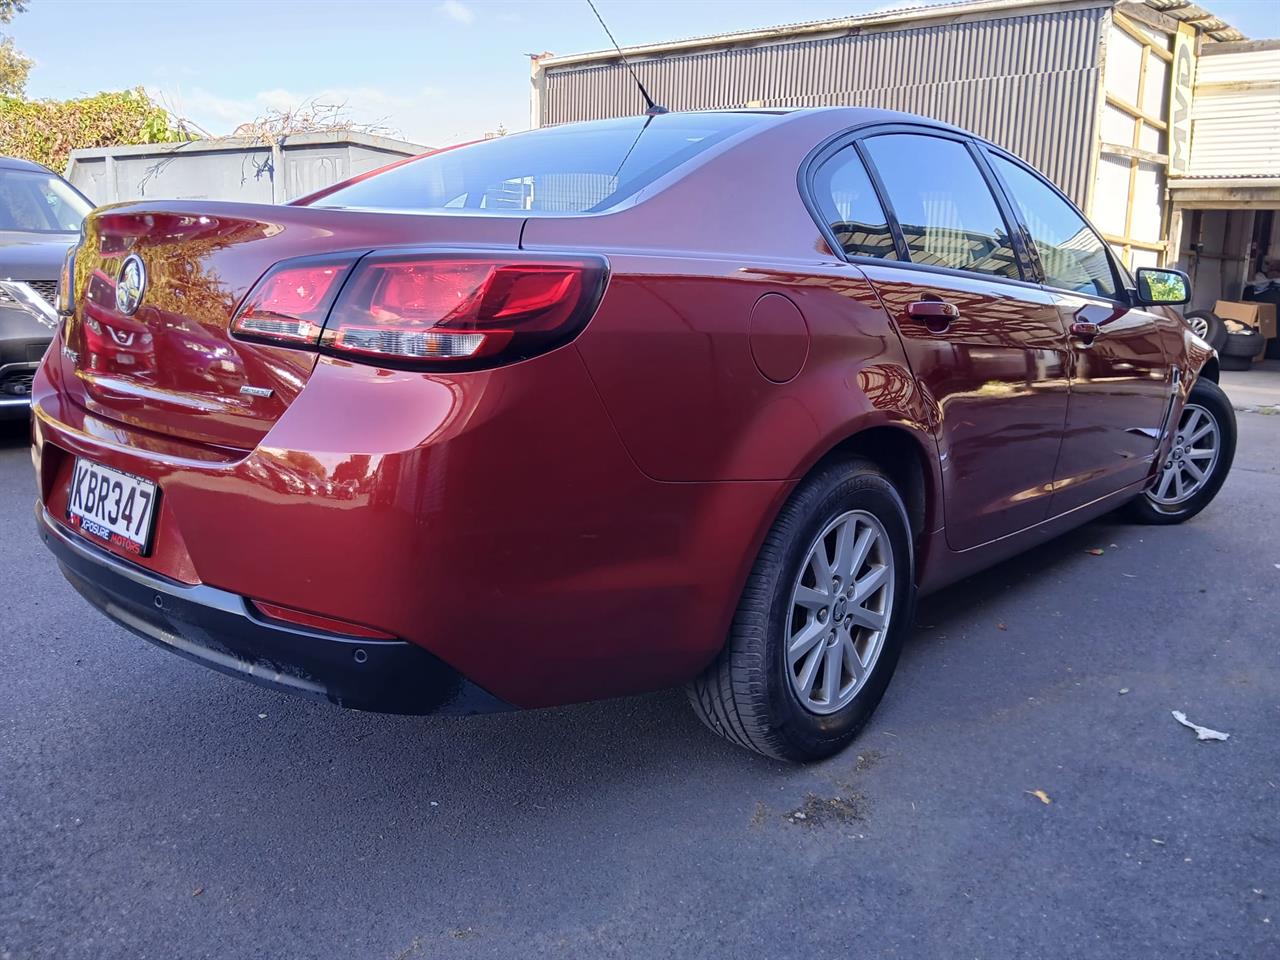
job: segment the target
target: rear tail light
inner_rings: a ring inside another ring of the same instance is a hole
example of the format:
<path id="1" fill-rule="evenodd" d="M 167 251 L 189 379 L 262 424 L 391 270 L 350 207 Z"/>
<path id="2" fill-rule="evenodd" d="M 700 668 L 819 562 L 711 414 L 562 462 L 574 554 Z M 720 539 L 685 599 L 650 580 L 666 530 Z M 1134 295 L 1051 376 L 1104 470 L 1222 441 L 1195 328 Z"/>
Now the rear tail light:
<path id="1" fill-rule="evenodd" d="M 286 262 L 278 265 L 261 278 L 244 302 L 232 323 L 232 332 L 246 339 L 255 339 L 295 346 L 314 346 L 318 343 L 325 319 L 352 263 L 352 259 L 338 261 L 306 259 Z"/>
<path id="2" fill-rule="evenodd" d="M 432 370 L 491 367 L 535 356 L 571 340 L 586 324 L 599 302 L 608 269 L 603 258 L 386 252 L 368 255 L 348 269 L 336 262 L 323 264 L 289 261 L 276 266 L 256 285 L 232 323 L 239 336 L 301 347 L 318 347 L 325 353 L 383 365 Z"/>

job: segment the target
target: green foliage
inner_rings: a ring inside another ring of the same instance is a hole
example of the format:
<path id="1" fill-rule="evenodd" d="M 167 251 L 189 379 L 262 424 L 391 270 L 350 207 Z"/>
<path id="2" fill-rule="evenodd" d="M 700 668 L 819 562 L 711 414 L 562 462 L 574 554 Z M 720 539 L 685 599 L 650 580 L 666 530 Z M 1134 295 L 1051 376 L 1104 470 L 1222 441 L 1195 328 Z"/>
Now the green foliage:
<path id="1" fill-rule="evenodd" d="M 14 15 L 25 11 L 28 0 L 0 0 L 0 23 L 7 23 L 11 21 Z"/>
<path id="2" fill-rule="evenodd" d="M 30 101 L 8 96 L 0 96 L 0 155 L 14 156 L 39 162 L 59 172 L 63 171 L 72 149 L 177 141 L 182 137 L 172 128 L 169 115 L 139 88 L 131 91 L 100 93 L 94 96 L 65 101 L 47 100 Z"/>
<path id="3" fill-rule="evenodd" d="M 20 96 L 25 88 L 26 80 L 33 61 L 16 48 L 12 40 L 8 37 L 0 39 L 0 96 Z"/>
<path id="4" fill-rule="evenodd" d="M 19 96 L 23 93 L 28 74 L 34 62 L 16 48 L 12 39 L 0 35 L 0 96 Z M 0 0 L 0 23 L 8 24 L 16 14 L 26 11 L 26 0 Z"/>

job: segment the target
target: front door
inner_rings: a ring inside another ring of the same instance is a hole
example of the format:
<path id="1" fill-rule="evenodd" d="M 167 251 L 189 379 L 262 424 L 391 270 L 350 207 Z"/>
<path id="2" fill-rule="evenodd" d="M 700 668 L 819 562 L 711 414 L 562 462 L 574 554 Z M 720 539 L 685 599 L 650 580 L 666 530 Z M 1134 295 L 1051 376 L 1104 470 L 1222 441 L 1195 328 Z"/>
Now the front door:
<path id="1" fill-rule="evenodd" d="M 1172 400 L 1171 368 L 1166 359 L 1156 318 L 1143 310 L 1118 303 L 1061 292 L 1056 296 L 1065 321 L 1072 332 L 1071 393 L 1061 455 L 1055 475 L 1055 492 L 1050 511 L 1060 514 L 1148 478 Z"/>
<path id="2" fill-rule="evenodd" d="M 946 535 L 952 549 L 967 549 L 1035 524 L 1046 519 L 1067 409 L 1069 346 L 1055 298 L 1025 273 L 1016 243 L 992 188 L 965 139 L 942 132 L 898 130 L 866 136 L 859 144 L 878 180 L 910 264 L 860 263 L 897 327 L 914 374 L 931 400 L 942 469 Z"/>
<path id="3" fill-rule="evenodd" d="M 1037 289 L 979 279 L 861 265 L 899 330 L 912 371 L 931 400 L 942 469 L 947 543 L 954 549 L 965 549 L 1036 524 L 1048 516 L 1052 483 L 1067 411 L 1069 356 L 1060 316 L 1052 297 Z M 953 305 L 957 314 L 944 324 L 929 317 L 912 316 L 913 305 L 934 303 Z"/>
<path id="4" fill-rule="evenodd" d="M 1173 394 L 1172 368 L 1165 355 L 1156 316 L 1128 305 L 1122 277 L 1108 254 L 1105 244 L 1083 217 L 1056 189 L 1015 159 L 995 151 L 988 151 L 990 162 L 1024 223 L 1048 293 L 1053 295 L 1070 335 L 1071 383 L 1066 428 L 1055 476 L 1051 514 L 1061 514 L 1141 481 L 1150 473 Z"/>

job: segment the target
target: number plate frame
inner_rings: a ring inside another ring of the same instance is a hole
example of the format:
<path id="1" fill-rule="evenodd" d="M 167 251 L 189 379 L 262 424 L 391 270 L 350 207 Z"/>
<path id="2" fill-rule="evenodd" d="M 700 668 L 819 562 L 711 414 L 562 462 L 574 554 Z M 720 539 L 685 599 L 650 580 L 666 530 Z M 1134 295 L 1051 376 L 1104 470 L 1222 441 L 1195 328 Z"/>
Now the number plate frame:
<path id="1" fill-rule="evenodd" d="M 106 544 L 131 555 L 145 557 L 151 555 L 161 492 L 158 484 L 153 481 L 83 457 L 76 457 L 73 463 L 71 482 L 67 491 L 66 518 L 69 525 L 90 540 Z M 89 472 L 96 473 L 99 478 L 105 477 L 110 480 L 122 481 L 122 499 L 143 492 L 150 494 L 150 501 L 145 505 L 144 529 L 138 535 L 130 532 L 131 523 L 124 523 L 124 533 L 119 528 L 119 512 L 126 508 L 124 503 L 117 510 L 117 522 L 111 522 L 109 516 L 99 519 L 95 511 L 75 506 L 77 489 L 83 475 Z M 126 482 L 129 489 L 123 489 Z"/>

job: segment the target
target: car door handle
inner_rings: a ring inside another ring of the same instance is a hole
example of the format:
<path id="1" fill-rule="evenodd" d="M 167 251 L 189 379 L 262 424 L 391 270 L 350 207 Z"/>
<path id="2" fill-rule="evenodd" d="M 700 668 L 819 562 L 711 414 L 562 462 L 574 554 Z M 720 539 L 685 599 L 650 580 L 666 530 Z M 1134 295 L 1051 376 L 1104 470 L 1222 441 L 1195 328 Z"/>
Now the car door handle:
<path id="1" fill-rule="evenodd" d="M 960 315 L 959 309 L 955 304 L 940 300 L 922 300 L 908 304 L 906 310 L 907 317 L 914 320 L 922 321 L 931 331 L 940 332 L 946 329 L 952 321 L 958 319 Z"/>
<path id="2" fill-rule="evenodd" d="M 1101 333 L 1101 328 L 1098 323 L 1088 322 L 1076 322 L 1071 324 L 1070 331 L 1072 336 L 1078 338 L 1086 346 L 1090 345 Z"/>

